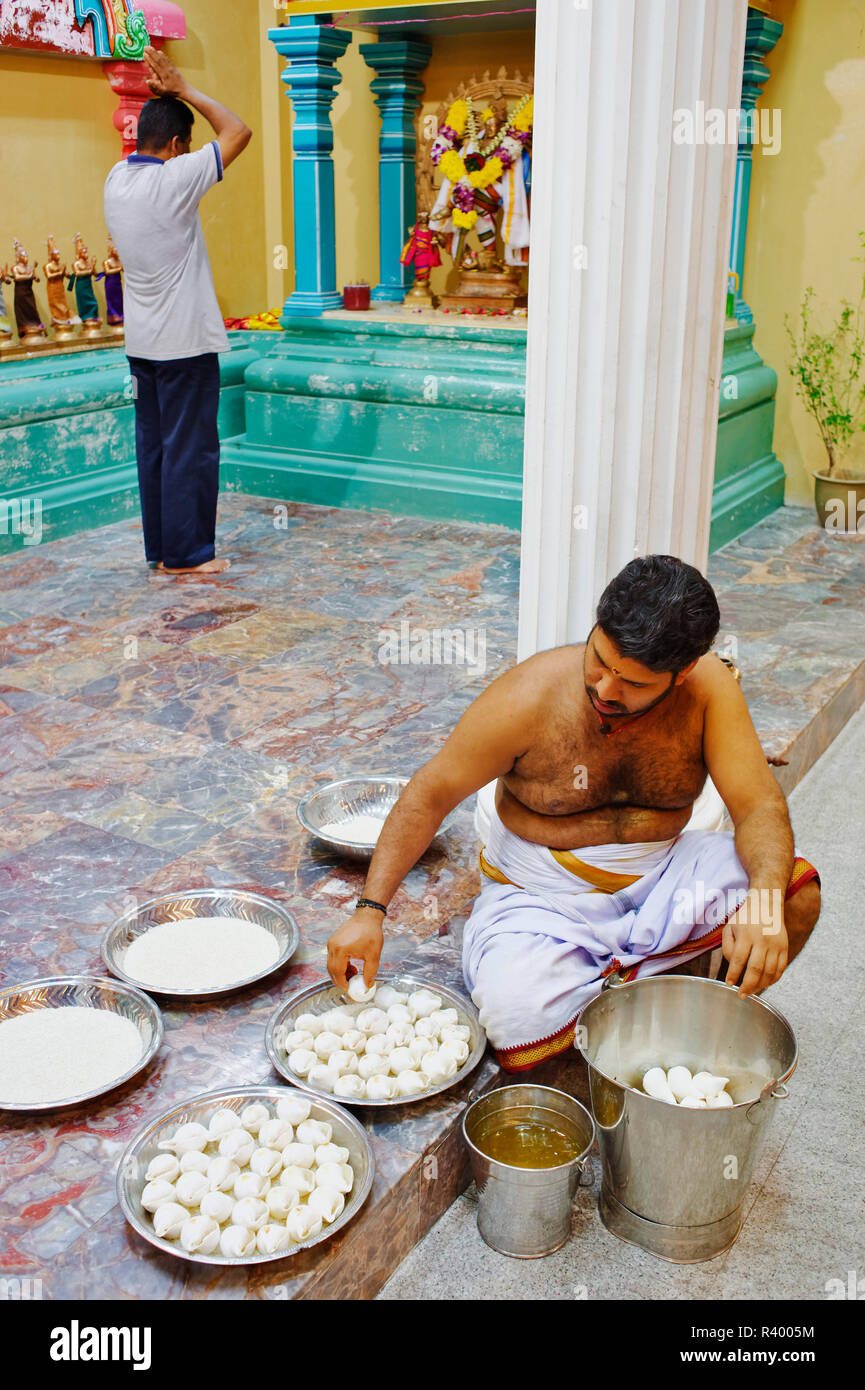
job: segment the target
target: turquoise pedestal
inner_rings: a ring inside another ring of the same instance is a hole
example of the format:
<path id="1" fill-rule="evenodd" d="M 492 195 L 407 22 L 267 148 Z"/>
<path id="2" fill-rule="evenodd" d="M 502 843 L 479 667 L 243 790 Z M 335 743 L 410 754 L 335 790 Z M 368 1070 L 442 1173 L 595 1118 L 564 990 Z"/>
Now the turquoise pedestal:
<path id="1" fill-rule="evenodd" d="M 19 523 L 23 515 L 31 521 L 38 515 L 42 540 L 79 532 L 136 514 L 139 508 L 131 379 L 123 348 L 109 348 L 2 363 L 0 376 L 0 554 L 35 548 Z M 219 415 L 220 437 L 239 434 L 244 429 L 244 371 L 256 357 L 263 333 L 232 334 L 232 352 L 220 356 L 222 386 Z"/>
<path id="2" fill-rule="evenodd" d="M 520 527 L 525 385 L 525 331 L 477 324 L 434 325 L 411 321 L 390 323 L 347 317 L 292 319 L 286 333 L 231 333 L 232 351 L 220 357 L 222 384 L 219 419 L 222 488 L 281 499 Z M 3 364 L 0 398 L 0 553 L 33 546 L 15 521 L 38 505 L 43 539 L 52 539 L 138 513 L 131 384 L 124 352 L 117 348 Z M 783 503 L 784 471 L 771 449 L 776 376 L 753 349 L 753 325 L 733 325 L 726 332 L 710 547 L 714 551 Z"/>
<path id="3" fill-rule="evenodd" d="M 520 330 L 389 323 L 334 318 L 291 321 L 283 338 L 246 371 L 246 433 L 222 445 L 223 483 L 239 491 L 330 505 L 385 509 L 398 513 L 497 523 L 516 528 L 520 525 L 525 379 L 525 332 Z"/>

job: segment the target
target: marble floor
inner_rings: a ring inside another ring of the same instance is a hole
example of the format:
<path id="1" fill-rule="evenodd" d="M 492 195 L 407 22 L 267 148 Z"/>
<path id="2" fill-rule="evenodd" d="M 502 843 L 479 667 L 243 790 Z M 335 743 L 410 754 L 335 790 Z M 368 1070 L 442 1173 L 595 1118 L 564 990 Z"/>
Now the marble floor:
<path id="1" fill-rule="evenodd" d="M 371 1297 L 467 1181 L 457 1122 L 467 1098 L 494 1083 L 498 1071 L 491 1060 L 448 1098 L 390 1111 L 386 1122 L 364 1115 L 377 1162 L 376 1186 L 362 1215 L 328 1244 L 293 1260 L 247 1273 L 203 1270 L 155 1252 L 126 1227 L 113 1192 L 116 1159 L 145 1120 L 184 1098 L 223 1085 L 274 1080 L 263 1046 L 264 1022 L 288 992 L 324 978 L 324 946 L 361 888 L 364 871 L 307 838 L 294 817 L 298 799 L 317 784 L 354 773 L 410 773 L 438 748 L 470 700 L 515 657 L 519 538 L 508 530 L 289 504 L 229 494 L 220 499 L 219 550 L 233 558 L 228 575 L 168 577 L 144 567 L 139 524 L 129 521 L 22 551 L 0 562 L 0 975 L 3 983 L 102 970 L 98 946 L 104 929 L 132 902 L 178 887 L 242 885 L 286 903 L 301 926 L 301 948 L 283 976 L 218 1003 L 165 1008 L 165 1045 L 143 1078 L 102 1102 L 37 1121 L 13 1117 L 0 1132 L 0 1275 L 41 1279 L 45 1297 Z M 724 612 L 723 644 L 738 662 L 763 744 L 791 787 L 858 707 L 865 693 L 865 537 L 837 538 L 818 531 L 808 510 L 784 509 L 714 557 L 709 568 Z M 385 962 L 459 985 L 459 942 L 478 880 L 471 811 L 467 805 L 407 878 L 394 902 Z M 447 664 L 425 660 L 424 633 L 462 628 L 469 660 Z M 421 660 L 387 661 L 389 646 L 402 640 Z"/>

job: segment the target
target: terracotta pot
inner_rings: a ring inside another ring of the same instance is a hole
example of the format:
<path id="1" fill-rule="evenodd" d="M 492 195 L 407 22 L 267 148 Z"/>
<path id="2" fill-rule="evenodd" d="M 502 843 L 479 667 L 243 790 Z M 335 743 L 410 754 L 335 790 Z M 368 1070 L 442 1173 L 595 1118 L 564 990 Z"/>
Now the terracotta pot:
<path id="1" fill-rule="evenodd" d="M 815 504 L 820 525 L 826 530 L 847 533 L 865 532 L 865 478 L 854 479 L 830 476 L 815 471 Z"/>

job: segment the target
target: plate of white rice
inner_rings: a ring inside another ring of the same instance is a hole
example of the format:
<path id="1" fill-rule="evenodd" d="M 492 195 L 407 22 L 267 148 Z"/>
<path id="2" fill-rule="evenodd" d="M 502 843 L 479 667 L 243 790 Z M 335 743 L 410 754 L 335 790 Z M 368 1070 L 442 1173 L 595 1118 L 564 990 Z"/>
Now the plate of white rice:
<path id="1" fill-rule="evenodd" d="M 217 889 L 177 892 L 148 900 L 127 911 L 105 934 L 102 944 L 102 958 L 112 973 L 133 986 L 153 994 L 187 998 L 203 998 L 238 990 L 264 979 L 287 964 L 299 945 L 299 931 L 293 915 L 281 904 L 258 894 L 240 890 Z"/>
<path id="2" fill-rule="evenodd" d="M 104 1094 L 134 1077 L 147 1066 L 162 1044 L 163 1026 L 159 1009 L 146 994 L 110 979 L 84 975 L 40 979 L 0 990 L 0 1111 L 39 1111 L 77 1105 Z"/>

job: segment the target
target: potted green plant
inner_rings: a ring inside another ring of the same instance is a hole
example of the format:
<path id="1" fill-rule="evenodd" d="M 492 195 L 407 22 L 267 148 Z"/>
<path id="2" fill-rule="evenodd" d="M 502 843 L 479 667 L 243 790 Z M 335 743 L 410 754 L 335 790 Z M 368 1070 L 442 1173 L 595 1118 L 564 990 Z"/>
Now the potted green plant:
<path id="1" fill-rule="evenodd" d="M 792 348 L 790 371 L 796 383 L 795 391 L 816 423 L 829 461 L 825 471 L 815 471 L 815 505 L 822 528 L 839 531 L 865 531 L 865 475 L 842 467 L 843 456 L 856 434 L 865 431 L 865 276 L 863 272 L 857 305 L 842 299 L 839 319 L 827 333 L 813 328 L 811 302 L 814 291 L 810 286 L 805 290 L 796 333 L 786 315 L 785 324 Z M 861 232 L 859 242 L 865 252 L 865 232 Z"/>

